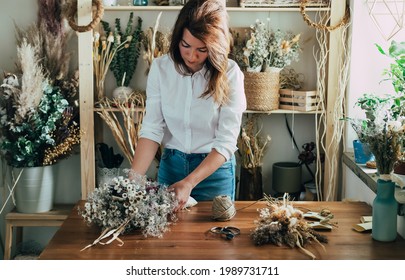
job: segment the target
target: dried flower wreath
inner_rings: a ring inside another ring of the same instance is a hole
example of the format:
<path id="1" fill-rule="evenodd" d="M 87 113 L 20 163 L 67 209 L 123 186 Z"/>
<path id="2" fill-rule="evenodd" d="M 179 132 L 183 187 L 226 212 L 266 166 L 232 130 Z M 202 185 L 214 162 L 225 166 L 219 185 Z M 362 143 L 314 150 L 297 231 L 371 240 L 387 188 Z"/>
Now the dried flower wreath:
<path id="1" fill-rule="evenodd" d="M 265 194 L 264 199 L 268 202 L 268 207 L 259 210 L 260 219 L 256 221 L 257 226 L 251 235 L 252 240 L 254 241 L 255 245 L 261 245 L 269 243 L 280 246 L 286 245 L 292 248 L 297 247 L 301 249 L 304 253 L 314 259 L 316 258 L 314 254 L 303 247 L 312 241 L 314 241 L 321 245 L 324 250 L 326 248 L 320 243 L 327 243 L 328 241 L 326 237 L 316 232 L 304 218 L 303 212 L 293 207 L 289 200 L 288 195 L 285 194 L 282 201 L 271 197 Z"/>
<path id="2" fill-rule="evenodd" d="M 144 236 L 162 237 L 164 233 L 168 231 L 171 224 L 177 220 L 177 218 L 173 210 L 177 205 L 177 200 L 174 193 L 167 190 L 167 188 L 155 182 L 147 180 L 146 176 L 135 174 L 130 170 L 124 170 L 127 176 L 119 176 L 111 179 L 110 183 L 106 183 L 93 191 L 89 196 L 83 208 L 79 208 L 79 213 L 88 224 L 95 224 L 103 229 L 101 235 L 92 243 L 82 249 L 84 250 L 98 244 L 104 245 L 109 244 L 115 240 L 119 241 L 121 246 L 125 243 L 118 237 L 119 235 L 132 232 L 136 230 L 141 230 Z M 105 238 L 111 238 L 106 242 L 101 242 Z"/>
<path id="3" fill-rule="evenodd" d="M 76 31 L 79 32 L 86 32 L 91 30 L 95 28 L 100 22 L 103 16 L 104 12 L 104 8 L 101 0 L 92 0 L 92 5 L 96 7 L 96 12 L 95 12 L 92 20 L 89 24 L 81 26 L 80 26 L 75 23 L 75 19 L 74 19 L 77 12 L 77 0 L 73 0 L 70 4 L 68 8 L 66 13 L 66 17 L 71 28 Z"/>

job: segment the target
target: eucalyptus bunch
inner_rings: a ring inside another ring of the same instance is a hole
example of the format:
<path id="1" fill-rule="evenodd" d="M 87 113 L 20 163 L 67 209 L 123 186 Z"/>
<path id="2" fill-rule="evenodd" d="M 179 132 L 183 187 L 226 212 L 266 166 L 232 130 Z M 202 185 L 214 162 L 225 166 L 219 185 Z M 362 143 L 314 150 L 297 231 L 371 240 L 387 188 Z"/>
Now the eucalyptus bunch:
<path id="1" fill-rule="evenodd" d="M 138 59 L 140 55 L 142 32 L 142 20 L 139 16 L 136 25 L 134 25 L 134 15 L 131 11 L 125 30 L 126 31 L 122 31 L 120 18 L 115 18 L 115 27 L 113 31 L 108 22 L 101 21 L 105 34 L 113 34 L 114 39 L 112 47 L 113 49 L 117 49 L 121 47 L 122 42 L 124 42 L 123 48 L 112 57 L 109 69 L 113 72 L 117 86 L 128 86 L 136 69 Z"/>

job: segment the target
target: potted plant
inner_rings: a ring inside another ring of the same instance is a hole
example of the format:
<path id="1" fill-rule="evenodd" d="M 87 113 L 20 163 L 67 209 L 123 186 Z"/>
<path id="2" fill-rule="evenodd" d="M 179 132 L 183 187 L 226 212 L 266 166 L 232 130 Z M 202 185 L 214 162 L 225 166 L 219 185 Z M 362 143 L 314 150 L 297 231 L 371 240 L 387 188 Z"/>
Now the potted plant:
<path id="1" fill-rule="evenodd" d="M 25 30 L 16 27 L 17 51 L 17 68 L 14 73 L 7 73 L 0 87 L 0 149 L 1 155 L 10 167 L 18 171 L 19 179 L 15 189 L 16 195 L 17 210 L 21 212 L 42 212 L 52 209 L 53 191 L 52 171 L 48 168 L 58 161 L 72 154 L 74 147 L 80 142 L 80 132 L 78 118 L 77 94 L 78 90 L 78 72 L 69 73 L 69 67 L 70 54 L 64 50 L 69 37 L 69 31 L 64 29 L 60 18 L 55 13 L 54 17 L 48 15 L 39 17 L 39 21 Z M 46 3 L 42 1 L 40 5 L 40 13 L 47 10 L 47 5 L 61 5 L 57 3 Z M 37 199 L 22 197 L 27 194 L 37 194 Z M 41 187 L 49 185 L 49 192 L 41 191 Z M 36 173 L 48 177 L 33 178 Z M 23 185 L 26 179 L 29 184 Z M 43 178 L 47 184 L 42 184 Z"/>
<path id="2" fill-rule="evenodd" d="M 287 32 L 277 29 L 275 31 L 269 27 L 269 21 L 267 24 L 257 19 L 255 24 L 251 26 L 246 35 L 236 31 L 232 31 L 233 41 L 233 46 L 229 57 L 233 58 L 244 72 L 245 78 L 245 92 L 247 100 L 247 108 L 251 110 L 266 111 L 274 110 L 279 108 L 280 71 L 286 66 L 290 65 L 294 61 L 298 61 L 300 50 L 300 34 L 295 35 L 291 32 Z"/>
<path id="3" fill-rule="evenodd" d="M 365 117 L 358 119 L 350 119 L 351 124 L 362 142 L 367 143 L 372 153 L 374 154 L 379 178 L 377 181 L 377 195 L 373 203 L 373 213 L 372 236 L 375 239 L 381 241 L 392 241 L 396 239 L 397 233 L 397 203 L 394 197 L 395 184 L 391 179 L 391 174 L 400 156 L 405 133 L 405 118 L 403 112 L 405 104 L 402 96 L 396 94 L 388 95 L 382 97 L 371 94 L 365 94 L 355 103 L 365 112 Z"/>

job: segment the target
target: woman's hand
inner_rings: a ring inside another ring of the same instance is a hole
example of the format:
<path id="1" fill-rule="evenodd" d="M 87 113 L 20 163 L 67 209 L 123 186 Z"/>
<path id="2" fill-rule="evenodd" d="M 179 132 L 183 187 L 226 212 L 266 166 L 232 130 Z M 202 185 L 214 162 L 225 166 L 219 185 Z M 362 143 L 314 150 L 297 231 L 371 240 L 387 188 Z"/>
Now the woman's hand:
<path id="1" fill-rule="evenodd" d="M 177 182 L 169 187 L 169 191 L 174 191 L 178 200 L 179 204 L 178 205 L 174 210 L 176 212 L 179 210 L 183 209 L 187 202 L 190 196 L 191 192 L 193 188 L 193 185 L 185 180 L 180 180 L 182 181 Z"/>

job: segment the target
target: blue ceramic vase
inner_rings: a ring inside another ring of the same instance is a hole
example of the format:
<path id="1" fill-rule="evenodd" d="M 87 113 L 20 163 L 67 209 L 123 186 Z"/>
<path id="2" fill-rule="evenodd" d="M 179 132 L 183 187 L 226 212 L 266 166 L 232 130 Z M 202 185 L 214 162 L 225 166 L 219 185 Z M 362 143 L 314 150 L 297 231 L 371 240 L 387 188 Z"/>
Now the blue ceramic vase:
<path id="1" fill-rule="evenodd" d="M 378 241 L 390 242 L 395 240 L 397 236 L 397 213 L 398 205 L 396 200 L 394 196 L 395 188 L 395 183 L 391 181 L 387 181 L 378 179 L 377 184 L 377 193 L 376 197 L 373 202 L 372 213 L 372 238 Z"/>

